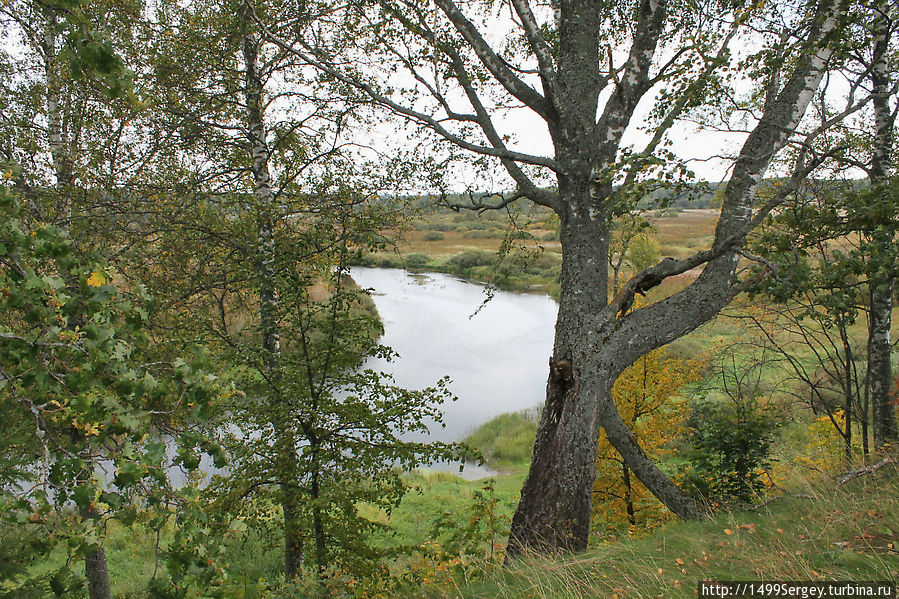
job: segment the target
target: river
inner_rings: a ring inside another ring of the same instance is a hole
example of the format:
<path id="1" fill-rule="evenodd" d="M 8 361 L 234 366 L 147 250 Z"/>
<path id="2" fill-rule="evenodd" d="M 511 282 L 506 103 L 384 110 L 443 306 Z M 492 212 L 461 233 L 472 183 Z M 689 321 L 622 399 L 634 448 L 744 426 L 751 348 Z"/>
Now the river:
<path id="1" fill-rule="evenodd" d="M 449 275 L 437 273 L 410 273 L 404 270 L 354 267 L 350 274 L 360 286 L 370 290 L 385 329 L 381 342 L 400 355 L 391 362 L 370 359 L 364 366 L 392 374 L 398 385 L 407 388 L 432 387 L 443 375 L 451 378 L 450 389 L 458 399 L 443 406 L 445 428 L 430 426 L 430 435 L 409 436 L 410 440 L 456 441 L 496 415 L 535 407 L 543 404 L 548 360 L 552 352 L 553 332 L 558 306 L 550 296 L 496 291 L 491 300 L 479 310 L 486 298 L 484 286 Z"/>

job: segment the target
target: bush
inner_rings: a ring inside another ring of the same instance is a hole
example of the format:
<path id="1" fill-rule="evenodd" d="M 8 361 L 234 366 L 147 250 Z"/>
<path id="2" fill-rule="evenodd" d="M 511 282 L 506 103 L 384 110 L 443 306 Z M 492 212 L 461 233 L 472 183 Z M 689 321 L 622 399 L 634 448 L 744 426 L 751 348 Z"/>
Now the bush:
<path id="1" fill-rule="evenodd" d="M 449 259 L 449 263 L 459 270 L 465 270 L 479 266 L 485 266 L 492 265 L 495 261 L 495 255 L 491 252 L 476 250 L 469 250 L 456 255 Z"/>
<path id="2" fill-rule="evenodd" d="M 560 241 L 560 235 L 558 231 L 550 231 L 542 235 L 541 239 L 544 241 Z"/>
<path id="3" fill-rule="evenodd" d="M 474 230 L 468 231 L 463 234 L 463 238 L 468 239 L 488 239 L 501 238 L 504 236 L 502 232 L 495 229 L 491 229 L 489 230 Z"/>
<path id="4" fill-rule="evenodd" d="M 395 254 L 379 254 L 377 257 L 376 266 L 382 268 L 403 268 L 403 261 L 402 257 Z"/>
<path id="5" fill-rule="evenodd" d="M 456 230 L 456 226 L 450 224 L 438 222 L 439 223 L 429 223 L 425 224 L 422 228 L 426 230 L 445 232 L 452 231 Z"/>
<path id="6" fill-rule="evenodd" d="M 444 240 L 445 236 L 442 232 L 436 231 L 428 231 L 423 237 L 423 241 L 433 241 Z"/>
<path id="7" fill-rule="evenodd" d="M 420 253 L 413 253 L 405 256 L 404 264 L 405 268 L 416 269 L 424 268 L 430 261 L 430 257 L 428 255 Z"/>
<path id="8" fill-rule="evenodd" d="M 692 411 L 688 424 L 691 447 L 689 454 L 690 469 L 686 478 L 686 485 L 712 504 L 729 503 L 752 503 L 765 489 L 764 474 L 771 464 L 771 446 L 777 423 L 772 410 L 757 399 L 731 399 L 725 400 L 698 400 L 691 405 Z"/>

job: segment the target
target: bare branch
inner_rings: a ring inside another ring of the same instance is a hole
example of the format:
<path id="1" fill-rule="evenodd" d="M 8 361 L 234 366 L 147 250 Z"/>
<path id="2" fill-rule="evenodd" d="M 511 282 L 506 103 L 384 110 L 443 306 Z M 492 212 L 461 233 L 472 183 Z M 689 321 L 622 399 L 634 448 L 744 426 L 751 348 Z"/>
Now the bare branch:
<path id="1" fill-rule="evenodd" d="M 483 38 L 476 28 L 462 13 L 452 0 L 434 0 L 438 7 L 442 10 L 453 25 L 475 52 L 483 64 L 503 87 L 511 94 L 546 120 L 552 119 L 552 113 L 546 99 L 517 76 L 495 52 Z"/>

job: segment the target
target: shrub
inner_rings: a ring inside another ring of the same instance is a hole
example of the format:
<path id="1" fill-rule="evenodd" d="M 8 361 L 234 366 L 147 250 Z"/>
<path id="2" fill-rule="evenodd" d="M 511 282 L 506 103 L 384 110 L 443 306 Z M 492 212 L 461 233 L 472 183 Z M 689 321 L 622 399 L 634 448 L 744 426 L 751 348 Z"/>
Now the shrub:
<path id="1" fill-rule="evenodd" d="M 446 232 L 456 230 L 456 226 L 450 224 L 438 222 L 436 223 L 429 223 L 425 224 L 422 228 L 426 230 Z"/>
<path id="2" fill-rule="evenodd" d="M 465 270 L 479 266 L 485 266 L 492 265 L 495 261 L 495 255 L 491 252 L 476 250 L 469 250 L 456 255 L 449 259 L 450 263 L 459 270 Z"/>
<path id="3" fill-rule="evenodd" d="M 444 240 L 445 236 L 442 232 L 436 231 L 428 231 L 423 237 L 423 241 L 433 241 Z"/>
<path id="4" fill-rule="evenodd" d="M 686 478 L 686 484 L 712 504 L 723 503 L 750 503 L 760 495 L 765 486 L 763 476 L 771 464 L 771 446 L 777 422 L 771 409 L 758 399 L 731 398 L 727 400 L 704 399 L 693 402 L 688 426 L 691 449 L 689 453 L 690 470 Z"/>
<path id="5" fill-rule="evenodd" d="M 474 230 L 468 231 L 463 234 L 463 238 L 468 239 L 487 239 L 502 238 L 503 236 L 502 232 L 494 229 L 489 230 Z"/>
<path id="6" fill-rule="evenodd" d="M 428 255 L 420 253 L 413 253 L 405 256 L 404 263 L 405 268 L 416 269 L 424 268 L 430 261 L 430 257 Z"/>
<path id="7" fill-rule="evenodd" d="M 381 268 L 403 268 L 403 258 L 395 254 L 378 254 L 376 265 Z"/>
<path id="8" fill-rule="evenodd" d="M 495 466 L 504 463 L 519 463 L 528 461 L 531 456 L 533 445 L 536 435 L 538 414 L 534 412 L 516 412 L 499 415 L 482 425 L 465 438 L 465 443 L 481 452 L 489 465 Z"/>
<path id="9" fill-rule="evenodd" d="M 558 231 L 550 231 L 542 235 L 541 239 L 544 241 L 560 241 L 560 235 Z"/>

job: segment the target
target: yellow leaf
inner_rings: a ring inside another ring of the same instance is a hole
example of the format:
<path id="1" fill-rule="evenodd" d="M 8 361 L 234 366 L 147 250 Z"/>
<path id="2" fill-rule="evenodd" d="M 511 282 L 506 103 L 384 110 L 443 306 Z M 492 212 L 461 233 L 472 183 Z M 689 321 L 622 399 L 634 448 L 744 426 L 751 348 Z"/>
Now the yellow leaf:
<path id="1" fill-rule="evenodd" d="M 727 528 L 723 530 L 726 535 L 732 535 L 733 533 L 733 531 L 731 529 Z"/>
<path id="2" fill-rule="evenodd" d="M 95 287 L 103 286 L 106 282 L 106 278 L 104 274 L 100 271 L 93 271 L 88 278 L 86 282 L 88 286 Z"/>
<path id="3" fill-rule="evenodd" d="M 679 558 L 678 558 L 675 560 L 678 565 L 684 565 L 685 563 L 683 559 Z"/>

